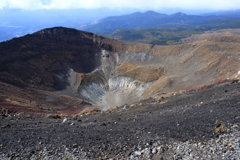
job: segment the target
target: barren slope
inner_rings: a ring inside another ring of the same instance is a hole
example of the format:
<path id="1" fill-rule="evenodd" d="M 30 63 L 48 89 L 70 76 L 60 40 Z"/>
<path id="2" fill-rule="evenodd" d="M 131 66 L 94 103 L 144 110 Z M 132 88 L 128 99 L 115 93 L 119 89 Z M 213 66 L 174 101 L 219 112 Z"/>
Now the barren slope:
<path id="1" fill-rule="evenodd" d="M 88 115 L 83 115 L 61 119 L 58 117 L 47 118 L 29 114 L 21 114 L 10 117 L 0 117 L 0 159 L 47 159 L 51 160 L 62 159 L 148 159 L 158 160 L 161 159 L 165 160 L 174 159 L 211 159 L 216 160 L 239 159 L 239 144 L 240 110 L 239 106 L 240 98 L 240 84 L 231 84 L 227 83 L 211 87 L 205 90 L 197 91 L 193 91 L 181 94 L 177 94 L 169 98 L 165 98 L 162 102 L 158 103 L 153 99 L 151 99 L 136 103 L 137 107 L 131 107 L 127 108 L 123 107 L 113 111 Z M 216 132 L 217 125 L 226 125 L 221 132 Z M 233 129 L 238 129 L 237 133 L 233 134 Z M 229 133 L 226 135 L 218 135 L 221 133 Z M 216 125 L 216 121 L 222 122 Z"/>
<path id="2" fill-rule="evenodd" d="M 203 34 L 194 34 L 186 38 L 181 39 L 181 42 L 184 43 L 192 43 L 198 41 L 206 40 L 206 39 L 219 37 L 224 36 L 230 36 L 234 37 L 235 36 L 239 37 L 240 35 L 240 29 L 220 29 L 222 30 L 210 31 L 205 31 L 205 33 Z"/>

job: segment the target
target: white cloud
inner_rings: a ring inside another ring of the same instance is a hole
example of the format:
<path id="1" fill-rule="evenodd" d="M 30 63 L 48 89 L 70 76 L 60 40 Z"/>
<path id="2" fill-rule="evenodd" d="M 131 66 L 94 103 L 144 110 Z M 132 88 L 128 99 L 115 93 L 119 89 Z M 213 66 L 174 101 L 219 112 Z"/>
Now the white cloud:
<path id="1" fill-rule="evenodd" d="M 126 7 L 142 9 L 153 9 L 170 8 L 193 9 L 211 9 L 215 10 L 234 9 L 239 9 L 240 5 L 239 0 L 166 0 L 112 0 L 0 0 L 0 8 L 8 7 L 9 8 L 35 9 L 45 8 L 52 9 L 75 8 L 98 8 L 102 7 L 113 8 L 119 8 Z"/>
<path id="2" fill-rule="evenodd" d="M 42 4 L 45 5 L 50 5 L 52 2 L 52 0 L 41 0 Z"/>
<path id="3" fill-rule="evenodd" d="M 0 0 L 0 9 L 2 9 L 2 8 L 7 6 L 7 1 L 6 0 L 2 0 L 1 2 Z"/>
<path id="4" fill-rule="evenodd" d="M 41 1 L 39 0 L 34 1 L 32 0 L 1 0 L 0 4 L 0 8 L 14 8 L 29 9 L 39 9 L 43 7 L 41 6 L 43 6 Z"/>

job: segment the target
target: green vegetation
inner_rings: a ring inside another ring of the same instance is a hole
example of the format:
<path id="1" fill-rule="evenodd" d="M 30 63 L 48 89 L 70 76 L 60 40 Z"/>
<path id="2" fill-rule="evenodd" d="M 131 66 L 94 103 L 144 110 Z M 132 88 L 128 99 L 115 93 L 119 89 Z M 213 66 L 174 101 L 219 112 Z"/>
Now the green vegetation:
<path id="1" fill-rule="evenodd" d="M 225 29 L 233 29 L 240 28 L 240 19 L 220 19 L 216 20 L 213 20 L 206 22 L 201 25 L 194 26 L 196 27 L 194 28 L 202 31 L 214 30 Z"/>
<path id="2" fill-rule="evenodd" d="M 158 45 L 178 44 L 179 44 L 181 39 L 191 35 L 192 34 L 198 34 L 203 33 L 203 31 L 199 31 L 196 29 L 176 28 L 144 28 L 142 29 L 120 29 L 108 35 L 108 37 L 124 41 L 138 42 L 143 43 Z"/>
<path id="3" fill-rule="evenodd" d="M 181 39 L 188 37 L 193 34 L 200 34 L 205 32 L 206 31 L 210 31 L 222 29 L 231 29 L 240 28 L 240 19 L 220 19 L 218 20 L 213 20 L 206 22 L 204 22 L 200 25 L 194 24 L 188 25 L 183 28 L 179 27 L 171 28 L 163 28 L 165 27 L 157 28 L 152 28 L 130 29 L 119 29 L 111 33 L 106 34 L 108 33 L 105 32 L 104 36 L 106 36 L 110 38 L 116 39 L 124 41 L 136 42 L 149 44 L 158 45 L 168 45 L 181 44 Z"/>

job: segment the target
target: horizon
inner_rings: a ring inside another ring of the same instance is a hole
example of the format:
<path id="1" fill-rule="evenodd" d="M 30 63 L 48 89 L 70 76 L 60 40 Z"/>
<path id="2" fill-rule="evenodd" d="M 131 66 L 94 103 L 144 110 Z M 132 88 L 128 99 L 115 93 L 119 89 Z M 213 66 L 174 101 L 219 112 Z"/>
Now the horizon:
<path id="1" fill-rule="evenodd" d="M 236 4 L 236 0 L 226 1 L 222 1 L 213 7 L 212 8 L 210 4 L 209 7 L 199 6 L 200 1 L 196 0 L 189 2 L 189 0 L 181 1 L 181 5 L 177 2 L 172 5 L 171 4 L 177 0 L 170 0 L 164 4 L 162 0 L 161 1 L 151 0 L 146 3 L 145 1 L 141 0 L 134 1 L 132 0 L 125 4 L 126 0 L 120 1 L 116 0 L 113 5 L 113 1 L 107 3 L 101 0 L 90 0 L 88 4 L 88 2 L 72 0 L 65 1 L 61 0 L 1 0 L 0 3 L 0 33 L 2 33 L 2 36 L 0 36 L 0 42 L 3 41 L 8 40 L 14 37 L 18 37 L 35 32 L 42 29 L 60 26 L 77 29 L 85 25 L 90 24 L 101 19 L 112 16 L 118 16 L 129 15 L 137 12 L 144 13 L 148 11 L 153 11 L 161 14 L 165 14 L 170 15 L 180 12 L 189 15 L 216 15 L 237 10 L 238 11 L 240 7 L 240 4 Z M 183 6 L 182 4 L 186 4 L 189 3 L 189 5 Z M 96 4 L 93 2 L 97 2 Z"/>
<path id="2" fill-rule="evenodd" d="M 88 9 L 84 8 L 73 8 L 53 9 L 48 9 L 44 8 L 31 10 L 29 9 L 15 8 L 0 8 L 0 12 L 4 12 L 5 11 L 12 14 L 19 13 L 23 13 L 34 12 L 39 14 L 40 15 L 46 14 L 46 12 L 57 12 L 62 15 L 73 14 L 77 12 L 83 14 L 84 14 L 89 17 L 93 16 L 98 17 L 104 18 L 112 16 L 120 16 L 127 15 L 139 12 L 142 13 L 149 12 L 147 11 L 152 11 L 157 13 L 170 15 L 178 13 L 183 13 L 189 15 L 199 15 L 212 14 L 212 15 L 216 14 L 216 15 L 222 12 L 230 12 L 239 11 L 240 9 L 217 10 L 212 10 L 204 9 L 200 10 L 186 9 L 175 8 L 167 9 L 156 9 L 158 10 L 152 9 L 145 9 L 125 8 L 119 8 L 113 9 L 105 7 L 101 7 L 103 8 Z M 6 16 L 11 16 L 10 14 Z M 100 19 L 95 19 L 98 20 Z"/>

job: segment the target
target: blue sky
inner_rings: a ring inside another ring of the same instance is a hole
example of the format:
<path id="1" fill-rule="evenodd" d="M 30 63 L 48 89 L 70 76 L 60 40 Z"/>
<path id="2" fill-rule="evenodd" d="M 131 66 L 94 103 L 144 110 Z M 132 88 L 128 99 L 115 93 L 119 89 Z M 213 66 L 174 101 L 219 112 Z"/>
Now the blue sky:
<path id="1" fill-rule="evenodd" d="M 81 8 L 92 9 L 106 7 L 111 9 L 120 8 L 133 8 L 141 10 L 150 9 L 148 10 L 170 9 L 174 9 L 176 8 L 190 10 L 219 10 L 240 9 L 240 4 L 239 0 L 0 0 L 0 8 L 10 8 L 33 9 L 60 9 Z"/>

